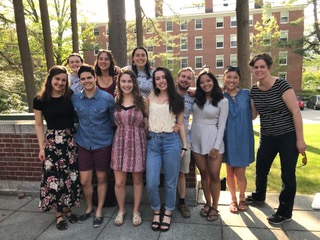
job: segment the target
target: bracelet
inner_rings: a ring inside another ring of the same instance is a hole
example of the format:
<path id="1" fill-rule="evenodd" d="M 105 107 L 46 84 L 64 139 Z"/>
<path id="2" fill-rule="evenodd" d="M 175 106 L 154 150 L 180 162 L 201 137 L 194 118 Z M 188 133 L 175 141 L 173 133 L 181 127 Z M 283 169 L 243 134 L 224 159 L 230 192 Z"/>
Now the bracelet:
<path id="1" fill-rule="evenodd" d="M 182 150 L 187 151 L 187 148 L 183 148 L 182 146 Z"/>

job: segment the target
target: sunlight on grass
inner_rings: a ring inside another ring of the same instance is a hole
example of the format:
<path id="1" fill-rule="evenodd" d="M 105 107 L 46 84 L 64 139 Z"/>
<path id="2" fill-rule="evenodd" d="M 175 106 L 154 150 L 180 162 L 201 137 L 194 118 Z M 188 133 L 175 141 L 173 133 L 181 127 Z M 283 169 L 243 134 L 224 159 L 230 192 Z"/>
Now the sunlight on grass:
<path id="1" fill-rule="evenodd" d="M 319 142 L 320 124 L 304 124 L 304 135 L 307 146 L 307 154 L 308 162 L 306 166 L 300 167 L 296 169 L 297 183 L 297 194 L 313 194 L 320 191 L 320 146 Z M 280 160 L 278 156 L 277 156 L 271 168 L 268 179 L 268 192 L 279 192 L 281 189 L 280 164 Z M 247 181 L 247 191 L 249 192 L 255 190 L 255 162 L 249 166 L 246 171 Z M 255 152 L 257 152 L 258 145 L 259 141 L 259 125 L 254 125 L 255 145 Z M 221 178 L 226 176 L 225 166 L 223 163 L 221 171 Z M 300 154 L 297 166 L 301 165 L 302 156 Z"/>

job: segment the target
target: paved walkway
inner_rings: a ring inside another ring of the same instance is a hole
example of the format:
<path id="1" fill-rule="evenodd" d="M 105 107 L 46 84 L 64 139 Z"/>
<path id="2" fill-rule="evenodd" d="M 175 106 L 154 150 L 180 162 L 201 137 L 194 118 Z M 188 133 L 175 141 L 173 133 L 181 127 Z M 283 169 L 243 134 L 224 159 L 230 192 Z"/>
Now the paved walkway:
<path id="1" fill-rule="evenodd" d="M 268 224 L 266 217 L 274 212 L 278 202 L 277 198 L 277 194 L 268 194 L 267 199 L 265 204 L 251 205 L 248 210 L 239 214 L 231 214 L 228 209 L 228 205 L 230 201 L 229 192 L 222 191 L 219 204 L 220 216 L 218 220 L 212 223 L 207 221 L 198 214 L 203 205 L 190 206 L 191 212 L 191 218 L 187 219 L 182 218 L 178 210 L 174 211 L 171 228 L 168 232 L 155 232 L 151 230 L 152 212 L 145 198 L 141 207 L 143 222 L 140 226 L 134 227 L 131 222 L 132 216 L 132 203 L 126 204 L 127 212 L 124 224 L 120 227 L 114 226 L 114 221 L 117 211 L 116 207 L 104 209 L 104 220 L 103 225 L 99 228 L 93 228 L 91 219 L 82 224 L 69 224 L 69 229 L 65 231 L 58 231 L 55 226 L 54 218 L 52 213 L 42 213 L 37 210 L 38 198 L 30 196 L 26 196 L 19 200 L 17 196 L 0 194 L 0 240 L 7 240 L 24 239 L 22 240 L 41 239 L 84 239 L 88 240 L 95 239 L 145 239 L 149 240 L 156 239 L 174 239 L 193 240 L 208 239 L 212 240 L 217 239 L 264 239 L 268 240 L 277 239 L 285 240 L 286 239 L 298 240 L 303 239 L 320 239 L 320 211 L 311 209 L 311 206 L 314 196 L 298 195 L 295 203 L 292 221 L 286 222 L 279 226 L 272 226 Z M 82 207 L 73 209 L 75 213 L 80 214 L 84 208 L 82 203 Z"/>

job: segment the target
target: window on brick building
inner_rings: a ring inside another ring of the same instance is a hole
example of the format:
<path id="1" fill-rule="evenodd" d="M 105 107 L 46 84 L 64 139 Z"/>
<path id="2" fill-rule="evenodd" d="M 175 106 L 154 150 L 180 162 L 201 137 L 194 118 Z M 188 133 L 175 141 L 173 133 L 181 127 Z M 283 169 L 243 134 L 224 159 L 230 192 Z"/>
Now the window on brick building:
<path id="1" fill-rule="evenodd" d="M 287 56 L 288 55 L 287 52 L 279 52 L 279 65 L 287 65 L 287 59 L 288 61 Z"/>
<path id="2" fill-rule="evenodd" d="M 153 33 L 153 28 L 151 23 L 149 22 L 147 22 L 146 27 L 146 33 L 149 34 Z"/>
<path id="3" fill-rule="evenodd" d="M 249 15 L 249 26 L 253 26 L 253 15 Z"/>
<path id="4" fill-rule="evenodd" d="M 287 72 L 279 72 L 278 75 L 279 79 L 287 79 Z"/>
<path id="5" fill-rule="evenodd" d="M 216 38 L 216 48 L 224 48 L 224 35 L 217 35 Z"/>
<path id="6" fill-rule="evenodd" d="M 167 20 L 166 23 L 166 31 L 168 32 L 172 32 L 173 30 L 173 24 L 172 20 Z"/>
<path id="7" fill-rule="evenodd" d="M 230 47 L 232 48 L 236 48 L 237 46 L 237 35 L 235 34 L 231 34 L 230 37 Z"/>
<path id="8" fill-rule="evenodd" d="M 285 24 L 289 22 L 289 12 L 287 11 L 282 11 L 280 14 L 280 22 L 281 24 Z"/>
<path id="9" fill-rule="evenodd" d="M 94 52 L 94 56 L 97 56 L 99 52 L 99 43 L 95 43 L 93 44 Z"/>
<path id="10" fill-rule="evenodd" d="M 250 41 L 250 47 L 253 47 L 253 43 L 254 37 L 253 33 L 250 33 L 250 37 L 249 35 Z"/>
<path id="11" fill-rule="evenodd" d="M 180 31 L 187 31 L 188 29 L 188 24 L 187 20 L 181 20 L 180 23 Z"/>
<path id="12" fill-rule="evenodd" d="M 173 52 L 173 40 L 171 40 L 169 39 L 166 46 L 166 51 L 169 52 Z"/>
<path id="13" fill-rule="evenodd" d="M 223 28 L 224 26 L 224 18 L 222 17 L 217 17 L 216 20 L 216 28 Z"/>
<path id="14" fill-rule="evenodd" d="M 167 59 L 166 63 L 166 67 L 172 71 L 173 69 L 174 71 L 174 61 L 171 59 Z"/>
<path id="15" fill-rule="evenodd" d="M 99 36 L 99 28 L 95 28 L 93 29 L 94 33 L 94 36 Z"/>
<path id="16" fill-rule="evenodd" d="M 230 65 L 233 66 L 238 66 L 237 55 L 238 54 L 230 54 Z"/>
<path id="17" fill-rule="evenodd" d="M 203 64 L 203 60 L 202 56 L 196 56 L 195 59 L 195 69 L 202 69 Z"/>
<path id="18" fill-rule="evenodd" d="M 195 29 L 197 30 L 201 30 L 202 28 L 202 19 L 195 19 Z"/>
<path id="19" fill-rule="evenodd" d="M 148 53 L 150 53 L 154 51 L 154 47 L 152 46 L 147 46 L 146 48 Z"/>
<path id="20" fill-rule="evenodd" d="M 271 33 L 268 33 L 264 34 L 263 38 L 263 42 L 264 46 L 270 46 L 271 42 Z"/>
<path id="21" fill-rule="evenodd" d="M 216 58 L 216 68 L 223 68 L 224 66 L 224 55 L 217 55 Z"/>
<path id="22" fill-rule="evenodd" d="M 110 50 L 109 47 L 109 42 L 106 42 L 106 49 L 109 50 Z"/>
<path id="23" fill-rule="evenodd" d="M 232 16 L 230 20 L 230 26 L 233 27 L 237 27 L 237 21 L 236 16 Z"/>
<path id="24" fill-rule="evenodd" d="M 187 51 L 188 49 L 188 39 L 186 37 L 182 37 L 181 39 L 180 37 L 180 50 L 183 51 Z"/>
<path id="25" fill-rule="evenodd" d="M 283 42 L 288 42 L 288 31 L 287 30 L 285 31 L 281 30 L 283 31 L 280 31 L 280 41 Z"/>
<path id="26" fill-rule="evenodd" d="M 184 68 L 188 67 L 188 58 L 180 58 L 180 67 L 181 69 Z"/>
<path id="27" fill-rule="evenodd" d="M 195 37 L 195 50 L 202 50 L 203 48 L 203 41 L 202 37 Z"/>

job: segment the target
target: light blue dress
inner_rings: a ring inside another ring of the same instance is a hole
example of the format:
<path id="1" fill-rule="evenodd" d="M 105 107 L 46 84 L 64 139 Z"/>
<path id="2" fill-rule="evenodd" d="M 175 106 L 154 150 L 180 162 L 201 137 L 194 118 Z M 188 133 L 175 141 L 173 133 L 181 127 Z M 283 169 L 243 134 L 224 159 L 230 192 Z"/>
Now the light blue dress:
<path id="1" fill-rule="evenodd" d="M 245 167 L 254 161 L 254 141 L 252 120 L 252 116 L 250 108 L 250 97 L 249 90 L 245 89 L 240 89 L 236 95 L 233 99 L 228 93 L 224 93 L 225 97 L 229 100 L 229 110 L 224 137 L 225 147 L 225 152 L 223 158 L 223 162 L 227 163 L 230 167 Z"/>

